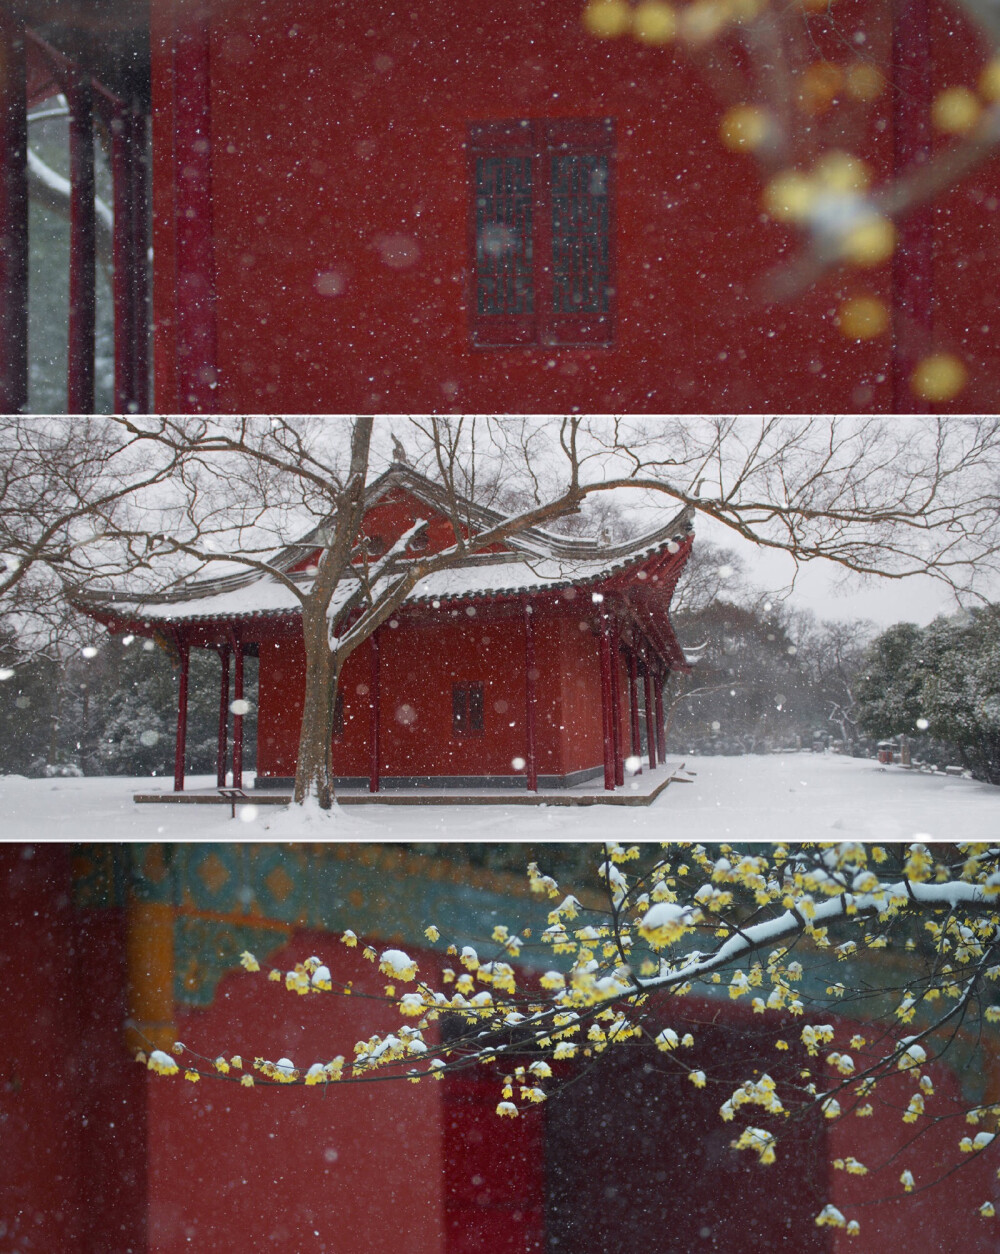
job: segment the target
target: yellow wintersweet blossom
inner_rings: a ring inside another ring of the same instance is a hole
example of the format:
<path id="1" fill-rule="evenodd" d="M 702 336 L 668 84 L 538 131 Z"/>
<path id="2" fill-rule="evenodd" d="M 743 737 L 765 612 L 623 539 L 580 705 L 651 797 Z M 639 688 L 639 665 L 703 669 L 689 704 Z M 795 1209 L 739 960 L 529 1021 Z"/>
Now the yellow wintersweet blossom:
<path id="1" fill-rule="evenodd" d="M 184 1077 L 187 1080 L 191 1082 L 198 1082 L 201 1078 L 200 1074 L 196 1071 L 189 1068 L 185 1070 Z"/>
<path id="2" fill-rule="evenodd" d="M 496 1114 L 502 1117 L 507 1117 L 516 1118 L 519 1114 L 518 1108 L 511 1101 L 501 1101 L 496 1108 Z"/>
<path id="3" fill-rule="evenodd" d="M 240 963 L 247 971 L 256 972 L 260 970 L 259 962 L 250 951 L 244 950 L 240 955 Z"/>
<path id="4" fill-rule="evenodd" d="M 166 1076 L 172 1076 L 178 1074 L 180 1068 L 170 1055 L 161 1050 L 153 1050 L 149 1056 L 147 1068 L 155 1073 Z"/>
<path id="5" fill-rule="evenodd" d="M 424 934 L 429 941 L 436 942 L 440 937 L 440 933 L 437 927 L 433 925 L 430 925 L 424 929 Z"/>
<path id="6" fill-rule="evenodd" d="M 582 23 L 587 32 L 596 38 L 607 39 L 624 34 L 630 25 L 631 12 L 629 6 L 622 0 L 588 0 L 581 18 Z"/>
<path id="7" fill-rule="evenodd" d="M 254 1078 L 249 1074 L 245 1074 L 241 1076 L 240 1081 L 241 1086 L 249 1088 L 254 1087 Z"/>
<path id="8" fill-rule="evenodd" d="M 632 11 L 632 27 L 634 35 L 643 42 L 655 45 L 668 43 L 675 38 L 677 30 L 677 16 L 673 7 L 659 0 L 641 0 Z"/>

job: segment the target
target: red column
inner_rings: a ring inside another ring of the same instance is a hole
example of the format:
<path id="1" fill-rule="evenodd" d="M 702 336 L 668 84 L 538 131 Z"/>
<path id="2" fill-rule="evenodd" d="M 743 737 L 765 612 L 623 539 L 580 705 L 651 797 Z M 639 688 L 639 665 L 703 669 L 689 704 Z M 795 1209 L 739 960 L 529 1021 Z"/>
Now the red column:
<path id="1" fill-rule="evenodd" d="M 624 758 L 622 740 L 621 709 L 620 658 L 618 625 L 614 623 L 611 628 L 612 665 L 611 669 L 612 689 L 612 711 L 613 717 L 612 728 L 614 759 L 614 776 L 616 785 L 624 785 Z"/>
<path id="2" fill-rule="evenodd" d="M 147 124 L 145 116 L 137 111 L 128 113 L 131 161 L 130 166 L 132 212 L 131 217 L 130 284 L 133 357 L 132 370 L 132 403 L 136 412 L 145 413 L 150 410 L 149 347 L 149 327 L 150 323 L 149 300 L 148 254 L 149 250 Z"/>
<path id="3" fill-rule="evenodd" d="M 908 381 L 918 358 L 930 349 L 933 330 L 933 210 L 925 203 L 906 213 L 898 222 L 897 246 L 892 261 L 893 321 L 893 413 L 926 412 L 928 405 L 913 394 Z M 893 0 L 892 79 L 893 175 L 897 178 L 920 167 L 930 159 L 932 146 L 930 111 L 933 89 L 928 7 L 926 0 Z"/>
<path id="4" fill-rule="evenodd" d="M 528 791 L 537 791 L 538 785 L 537 726 L 536 717 L 537 684 L 538 672 L 536 662 L 534 626 L 534 617 L 531 605 L 525 605 L 524 610 L 525 632 L 525 674 L 526 782 Z"/>
<path id="5" fill-rule="evenodd" d="M 175 744 L 174 791 L 179 792 L 184 790 L 185 756 L 187 723 L 189 668 L 190 652 L 187 644 L 179 644 L 180 666 L 176 739 Z"/>
<path id="6" fill-rule="evenodd" d="M 224 787 L 226 783 L 228 752 L 229 676 L 229 663 L 230 651 L 228 646 L 223 646 L 220 650 L 220 690 L 217 759 L 217 787 Z"/>
<path id="7" fill-rule="evenodd" d="M 602 616 L 600 627 L 599 646 L 601 690 L 604 778 L 604 789 L 613 791 L 615 786 L 615 774 L 613 720 L 612 648 L 607 620 Z"/>
<path id="8" fill-rule="evenodd" d="M 111 164 L 113 184 L 113 285 L 115 380 L 114 405 L 115 413 L 127 413 L 134 404 L 135 370 L 132 275 L 135 264 L 133 253 L 132 224 L 134 209 L 132 161 L 133 157 L 131 111 L 119 105 L 115 110 L 110 124 L 111 140 Z"/>
<path id="9" fill-rule="evenodd" d="M 378 793 L 380 784 L 380 644 L 377 630 L 369 638 L 369 655 L 370 667 L 369 690 L 369 709 L 370 713 L 369 732 L 369 793 Z"/>
<path id="10" fill-rule="evenodd" d="M 661 764 L 666 761 L 665 742 L 665 731 L 663 697 L 663 677 L 658 673 L 654 679 L 656 726 L 656 734 L 658 754 L 658 759 Z"/>
<path id="11" fill-rule="evenodd" d="M 173 72 L 174 86 L 174 198 L 177 342 L 177 411 L 182 412 L 213 412 L 216 408 L 217 353 L 212 188 L 210 46 L 210 12 L 207 2 L 183 3 L 174 0 L 175 15 Z"/>
<path id="12" fill-rule="evenodd" d="M 28 227 L 26 79 L 24 22 L 20 4 L 0 4 L 0 413 L 12 413 L 26 408 L 28 397 L 27 325 L 28 321 Z"/>
<path id="13" fill-rule="evenodd" d="M 236 638 L 234 646 L 234 683 L 233 688 L 234 702 L 233 737 L 233 776 L 232 787 L 243 788 L 242 768 L 243 760 L 243 714 L 235 711 L 242 709 L 235 703 L 243 701 L 244 685 L 244 647 L 242 641 Z"/>
<path id="14" fill-rule="evenodd" d="M 634 758 L 641 759 L 641 747 L 637 682 L 638 675 L 637 656 L 634 648 L 630 648 L 628 656 L 629 666 L 629 699 L 631 746 L 631 753 Z M 641 774 L 641 766 L 634 773 Z"/>
<path id="15" fill-rule="evenodd" d="M 70 196 L 69 293 L 67 407 L 70 413 L 92 413 L 95 404 L 96 247 L 95 189 L 93 138 L 93 94 L 89 76 L 73 69 L 73 83 L 68 93 L 70 112 L 69 126 Z"/>
<path id="16" fill-rule="evenodd" d="M 650 769 L 655 769 L 657 762 L 656 730 L 654 704 L 652 668 L 652 661 L 647 651 L 645 662 L 645 694 L 647 739 L 648 757 Z"/>

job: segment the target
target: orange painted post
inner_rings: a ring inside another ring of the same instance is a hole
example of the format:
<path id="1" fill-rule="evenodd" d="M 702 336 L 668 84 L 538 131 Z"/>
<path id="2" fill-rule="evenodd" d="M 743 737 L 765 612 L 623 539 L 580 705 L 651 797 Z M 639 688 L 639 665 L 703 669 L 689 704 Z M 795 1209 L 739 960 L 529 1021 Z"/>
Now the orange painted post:
<path id="1" fill-rule="evenodd" d="M 538 785 L 537 754 L 537 726 L 536 722 L 537 684 L 538 674 L 535 649 L 534 618 L 531 605 L 524 606 L 525 629 L 525 689 L 526 709 L 525 713 L 526 743 L 525 751 L 527 786 L 528 791 L 537 791 Z"/>
<path id="2" fill-rule="evenodd" d="M 186 644 L 179 644 L 180 666 L 176 738 L 175 743 L 174 792 L 184 791 L 186 735 L 187 721 L 189 670 L 190 651 Z"/>
<path id="3" fill-rule="evenodd" d="M 369 789 L 370 793 L 378 793 L 380 784 L 380 739 L 379 735 L 380 715 L 380 648 L 377 630 L 369 638 L 369 657 L 370 667 L 369 690 Z"/>
<path id="4" fill-rule="evenodd" d="M 126 919 L 126 963 L 128 983 L 127 1004 L 128 1017 L 125 1026 L 126 1045 L 131 1050 L 169 1049 L 175 1040 L 173 984 L 174 979 L 173 907 L 167 904 L 144 902 L 131 895 L 128 903 Z"/>
<path id="5" fill-rule="evenodd" d="M 220 689 L 217 756 L 217 787 L 225 787 L 228 759 L 228 724 L 229 702 L 229 664 L 230 650 L 228 644 L 220 649 Z"/>

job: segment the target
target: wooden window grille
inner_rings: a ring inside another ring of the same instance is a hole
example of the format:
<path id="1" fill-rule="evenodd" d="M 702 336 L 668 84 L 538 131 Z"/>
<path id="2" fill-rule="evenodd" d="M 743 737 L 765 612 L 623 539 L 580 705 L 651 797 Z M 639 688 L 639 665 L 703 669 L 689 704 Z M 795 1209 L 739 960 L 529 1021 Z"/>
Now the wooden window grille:
<path id="1" fill-rule="evenodd" d="M 469 230 L 471 260 L 469 301 L 472 343 L 476 346 L 608 346 L 613 342 L 615 310 L 614 239 L 614 120 L 557 119 L 472 123 L 468 135 L 471 194 Z"/>
<path id="2" fill-rule="evenodd" d="M 484 691 L 482 682 L 452 686 L 453 734 L 457 736 L 480 736 L 484 734 Z"/>

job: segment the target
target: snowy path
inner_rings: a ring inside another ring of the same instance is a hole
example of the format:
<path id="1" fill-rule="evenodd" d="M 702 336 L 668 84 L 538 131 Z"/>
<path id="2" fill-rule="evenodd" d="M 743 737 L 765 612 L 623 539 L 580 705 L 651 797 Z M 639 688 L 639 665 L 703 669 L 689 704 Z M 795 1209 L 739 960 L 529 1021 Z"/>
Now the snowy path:
<path id="1" fill-rule="evenodd" d="M 24 841 L 235 840 L 335 839 L 391 841 L 436 840 L 485 841 L 594 840 L 611 837 L 626 841 L 680 839 L 705 841 L 758 839 L 961 840 L 1000 840 L 1000 789 L 966 780 L 917 775 L 896 768 L 880 769 L 874 761 L 794 753 L 788 756 L 687 758 L 688 769 L 698 773 L 694 784 L 671 785 L 650 808 L 482 806 L 344 807 L 331 822 L 310 820 L 275 809 L 243 810 L 235 823 L 224 806 L 136 806 L 132 793 L 149 787 L 151 781 L 116 778 L 38 780 L 0 776 L 0 839 Z M 211 779 L 194 777 L 190 786 L 210 786 Z"/>

